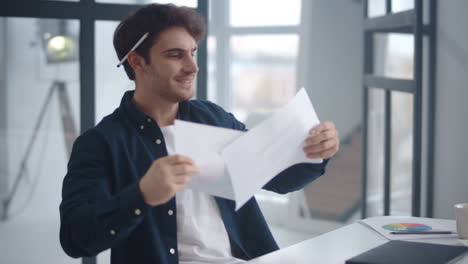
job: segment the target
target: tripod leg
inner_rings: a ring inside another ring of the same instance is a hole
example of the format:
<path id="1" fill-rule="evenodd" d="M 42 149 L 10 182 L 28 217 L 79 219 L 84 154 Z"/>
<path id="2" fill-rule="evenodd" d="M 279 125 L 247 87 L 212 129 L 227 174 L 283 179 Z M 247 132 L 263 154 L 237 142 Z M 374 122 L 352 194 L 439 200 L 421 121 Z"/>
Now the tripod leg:
<path id="1" fill-rule="evenodd" d="M 68 156 L 71 154 L 73 143 L 77 136 L 77 132 L 71 110 L 71 106 L 65 84 L 64 82 L 57 82 L 60 109 L 60 113 L 62 121 L 64 137 L 65 137 L 65 143 Z"/>

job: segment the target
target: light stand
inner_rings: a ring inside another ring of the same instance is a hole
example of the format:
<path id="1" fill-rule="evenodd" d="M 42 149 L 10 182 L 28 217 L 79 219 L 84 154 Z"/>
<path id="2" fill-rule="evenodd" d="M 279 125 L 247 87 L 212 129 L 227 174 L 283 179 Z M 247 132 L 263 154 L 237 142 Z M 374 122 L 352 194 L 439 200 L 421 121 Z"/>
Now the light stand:
<path id="1" fill-rule="evenodd" d="M 3 210 L 1 218 L 2 221 L 6 221 L 9 216 L 9 209 L 12 201 L 17 191 L 21 181 L 24 176 L 29 158 L 45 115 L 46 111 L 49 106 L 53 96 L 56 91 L 58 92 L 59 106 L 64 135 L 65 142 L 67 153 L 70 154 L 71 152 L 73 142 L 77 136 L 77 132 L 72 115 L 70 102 L 65 82 L 56 80 L 52 84 L 49 89 L 48 93 L 40 111 L 38 119 L 35 124 L 33 132 L 29 141 L 25 152 L 20 164 L 20 167 L 16 176 L 11 190 L 3 201 Z"/>

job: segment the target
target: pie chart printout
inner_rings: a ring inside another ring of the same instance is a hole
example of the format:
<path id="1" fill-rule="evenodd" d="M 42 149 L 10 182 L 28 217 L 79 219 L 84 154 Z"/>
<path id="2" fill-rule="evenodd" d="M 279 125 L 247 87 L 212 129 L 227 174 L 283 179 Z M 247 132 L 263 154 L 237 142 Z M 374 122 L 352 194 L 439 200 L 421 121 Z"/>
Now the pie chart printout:
<path id="1" fill-rule="evenodd" d="M 433 228 L 431 227 L 423 224 L 413 223 L 391 223 L 393 224 L 389 224 L 382 226 L 384 229 L 394 231 L 423 231 L 430 230 Z"/>

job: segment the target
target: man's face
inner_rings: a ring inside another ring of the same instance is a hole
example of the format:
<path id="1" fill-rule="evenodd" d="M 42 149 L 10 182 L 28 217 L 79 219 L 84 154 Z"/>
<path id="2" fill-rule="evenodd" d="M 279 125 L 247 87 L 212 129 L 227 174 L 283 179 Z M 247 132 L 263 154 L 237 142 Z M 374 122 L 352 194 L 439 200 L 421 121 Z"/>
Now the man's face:
<path id="1" fill-rule="evenodd" d="M 198 67 L 195 58 L 195 53 L 197 48 L 197 44 L 194 38 L 182 27 L 172 27 L 160 32 L 156 43 L 150 48 L 150 64 L 144 66 L 143 76 L 144 88 L 149 90 L 145 92 L 154 93 L 159 97 L 169 102 L 178 102 L 190 99 L 193 94 L 193 90 L 192 86 L 196 75 L 198 71 Z"/>

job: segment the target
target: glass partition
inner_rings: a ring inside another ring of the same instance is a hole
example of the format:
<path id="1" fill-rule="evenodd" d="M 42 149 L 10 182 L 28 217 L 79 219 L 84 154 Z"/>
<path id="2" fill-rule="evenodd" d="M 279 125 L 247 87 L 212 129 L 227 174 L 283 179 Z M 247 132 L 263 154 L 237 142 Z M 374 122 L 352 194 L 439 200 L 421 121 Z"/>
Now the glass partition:
<path id="1" fill-rule="evenodd" d="M 124 4 L 144 4 L 157 3 L 166 4 L 171 3 L 180 6 L 185 6 L 193 8 L 195 8 L 199 5 L 197 0 L 96 0 L 97 3 L 103 3 Z"/>
<path id="2" fill-rule="evenodd" d="M 368 10 L 367 14 L 369 18 L 379 16 L 385 15 L 386 11 L 385 8 L 385 4 L 386 0 L 368 0 L 368 7 L 367 5 Z"/>
<path id="3" fill-rule="evenodd" d="M 391 171 L 391 215 L 411 215 L 411 209 L 412 191 L 413 148 L 413 119 L 414 103 L 413 105 L 414 94 L 393 91 L 392 94 L 392 123 L 391 140 L 392 144 Z"/>
<path id="4" fill-rule="evenodd" d="M 385 64 L 385 71 L 384 76 L 392 78 L 407 79 L 413 79 L 414 57 L 413 59 L 414 47 L 414 36 L 407 34 L 388 34 L 386 39 L 387 43 L 385 52 L 384 56 Z"/>
<path id="5" fill-rule="evenodd" d="M 268 26 L 272 26 L 299 25 L 300 23 L 301 0 L 290 0 L 286 2 L 281 0 L 236 0 L 234 1 L 229 1 L 230 5 L 230 22 L 231 26 L 236 27 Z M 260 11 L 262 15 L 258 15 Z"/>
<path id="6" fill-rule="evenodd" d="M 233 93 L 232 110 L 236 116 L 244 121 L 249 125 L 254 125 L 261 116 L 267 114 L 273 110 L 286 104 L 296 94 L 296 60 L 298 49 L 299 36 L 291 34 L 289 35 L 244 35 L 231 37 L 230 43 L 232 60 L 230 76 Z"/>
<path id="7" fill-rule="evenodd" d="M 385 91 L 381 89 L 376 89 L 370 88 L 369 93 L 368 139 L 367 172 L 367 217 L 383 215 L 384 179 L 384 140 L 385 118 L 384 114 L 385 98 L 384 100 Z"/>
<path id="8" fill-rule="evenodd" d="M 113 33 L 119 22 L 109 21 L 97 21 L 95 28 L 95 73 L 95 80 L 96 84 L 95 89 L 95 119 L 96 123 L 99 123 L 103 117 L 112 113 L 120 104 L 121 99 L 125 91 L 134 89 L 134 82 L 128 78 L 124 69 L 122 66 L 118 68 L 116 66 L 119 62 L 115 51 L 113 47 Z"/>
<path id="9" fill-rule="evenodd" d="M 80 263 L 82 260 L 69 258 L 63 251 L 59 242 L 59 206 L 61 199 L 61 187 L 72 144 L 79 132 L 79 104 L 80 100 L 79 83 L 78 39 L 79 21 L 67 20 L 24 18 L 0 18 L 0 106 L 0 197 L 1 203 L 0 210 L 0 263 Z"/>

